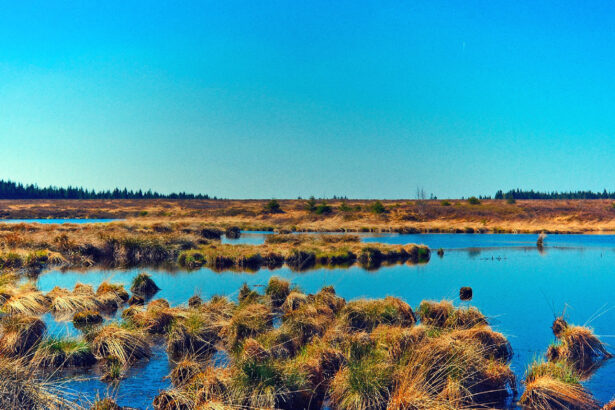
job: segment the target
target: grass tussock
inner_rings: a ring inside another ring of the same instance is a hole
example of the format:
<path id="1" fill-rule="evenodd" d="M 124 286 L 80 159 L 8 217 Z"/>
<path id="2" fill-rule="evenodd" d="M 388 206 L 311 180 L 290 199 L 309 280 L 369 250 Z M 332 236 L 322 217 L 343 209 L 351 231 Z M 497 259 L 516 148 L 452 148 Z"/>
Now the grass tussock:
<path id="1" fill-rule="evenodd" d="M 79 409 L 80 407 L 66 399 L 67 394 L 62 388 L 60 383 L 41 378 L 34 371 L 31 366 L 29 366 L 22 360 L 11 359 L 4 357 L 0 357 L 0 408 L 5 409 L 57 410 L 74 409 Z"/>
<path id="2" fill-rule="evenodd" d="M 144 272 L 136 276 L 133 281 L 131 288 L 131 292 L 145 298 L 149 298 L 159 291 L 160 289 L 151 278 L 151 276 Z"/>
<path id="3" fill-rule="evenodd" d="M 581 375 L 588 376 L 605 360 L 613 357 L 606 349 L 604 344 L 594 334 L 592 330 L 586 327 L 570 325 L 560 316 L 554 322 L 552 326 L 553 331 L 558 340 L 558 342 L 550 346 L 547 353 L 548 360 L 552 362 L 564 361 L 570 363 Z"/>
<path id="4" fill-rule="evenodd" d="M 86 329 L 93 326 L 99 325 L 103 323 L 103 318 L 101 314 L 97 311 L 93 310 L 85 310 L 77 313 L 73 317 L 73 324 L 76 328 L 81 329 Z"/>
<path id="5" fill-rule="evenodd" d="M 525 383 L 525 390 L 520 400 L 520 404 L 528 408 L 543 410 L 549 409 L 560 408 L 588 410 L 599 409 L 600 405 L 597 401 L 579 382 L 578 374 L 570 365 L 564 362 L 552 363 L 535 362 L 528 369 L 526 373 Z"/>
<path id="6" fill-rule="evenodd" d="M 46 326 L 42 320 L 35 316 L 31 316 L 23 314 L 17 314 L 4 317 L 0 323 L 2 327 L 2 335 L 0 339 L 0 353 L 10 357 L 30 357 L 42 339 L 46 331 Z"/>
<path id="7" fill-rule="evenodd" d="M 206 358 L 215 352 L 217 343 L 220 339 L 219 333 L 219 328 L 211 316 L 197 312 L 189 312 L 182 318 L 173 324 L 168 333 L 167 340 L 167 351 L 171 358 L 177 359 L 188 354 L 192 357 L 202 357 Z"/>
<path id="8" fill-rule="evenodd" d="M 109 324 L 97 331 L 94 336 L 91 344 L 93 353 L 98 360 L 110 357 L 117 358 L 122 365 L 127 365 L 142 359 L 148 359 L 151 355 L 151 350 L 146 338 L 142 332 L 121 327 L 116 324 Z"/>
<path id="9" fill-rule="evenodd" d="M 27 285 L 15 290 L 13 295 L 8 298 L 2 307 L 2 312 L 9 315 L 18 314 L 25 314 L 36 315 L 44 313 L 48 311 L 50 307 L 51 301 L 49 297 L 31 286 Z"/>
<path id="10" fill-rule="evenodd" d="M 32 358 L 32 364 L 37 367 L 48 369 L 56 369 L 68 367 L 85 367 L 95 365 L 96 359 L 91 351 L 90 345 L 84 340 L 72 338 L 49 338 L 43 340 L 38 346 Z"/>
<path id="11" fill-rule="evenodd" d="M 475 307 L 463 307 L 457 308 L 449 301 L 443 300 L 439 302 L 431 301 L 423 301 L 419 306 L 417 313 L 421 323 L 438 328 L 470 328 L 475 326 L 487 324 L 486 318 Z"/>
<path id="12" fill-rule="evenodd" d="M 347 326 L 349 331 L 371 331 L 380 324 L 394 325 L 398 325 L 406 327 L 410 327 L 414 325 L 416 321 L 411 307 L 407 304 L 399 299 L 391 297 L 387 297 L 382 300 L 360 300 L 351 302 L 345 305 L 341 312 L 341 321 Z"/>

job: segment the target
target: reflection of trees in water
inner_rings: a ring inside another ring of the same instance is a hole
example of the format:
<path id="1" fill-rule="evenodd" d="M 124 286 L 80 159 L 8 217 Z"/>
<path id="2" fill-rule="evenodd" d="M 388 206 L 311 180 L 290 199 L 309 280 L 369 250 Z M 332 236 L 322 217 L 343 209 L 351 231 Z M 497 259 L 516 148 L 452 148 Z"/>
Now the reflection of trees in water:
<path id="1" fill-rule="evenodd" d="M 468 248 L 468 256 L 471 258 L 475 258 L 481 254 L 481 249 L 479 248 Z"/>

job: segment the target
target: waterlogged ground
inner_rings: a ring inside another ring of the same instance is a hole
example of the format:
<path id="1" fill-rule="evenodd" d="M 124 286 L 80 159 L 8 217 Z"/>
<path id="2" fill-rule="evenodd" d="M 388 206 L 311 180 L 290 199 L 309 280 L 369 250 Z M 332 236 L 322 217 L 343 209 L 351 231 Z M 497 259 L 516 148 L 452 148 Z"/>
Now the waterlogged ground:
<path id="1" fill-rule="evenodd" d="M 254 273 L 216 272 L 206 269 L 189 272 L 149 271 L 161 290 L 155 297 L 165 298 L 173 305 L 184 303 L 196 292 L 205 299 L 218 293 L 236 299 L 238 289 L 243 282 L 256 286 L 264 286 L 271 275 L 283 276 L 307 292 L 316 292 L 324 285 L 334 285 L 338 294 L 348 300 L 362 297 L 379 298 L 389 295 L 400 297 L 415 308 L 423 300 L 449 298 L 459 305 L 458 291 L 461 286 L 472 286 L 475 298 L 470 302 L 488 316 L 495 329 L 502 332 L 509 338 L 515 352 L 512 367 L 521 380 L 527 364 L 544 353 L 553 339 L 550 326 L 555 316 L 565 310 L 570 323 L 589 324 L 606 344 L 615 344 L 615 300 L 612 293 L 615 288 L 615 236 L 552 235 L 547 238 L 545 250 L 539 253 L 535 246 L 537 235 L 459 235 L 435 234 L 431 235 L 381 235 L 363 240 L 392 243 L 425 243 L 433 249 L 445 248 L 443 259 L 433 254 L 430 263 L 422 265 L 396 265 L 369 272 L 357 266 L 346 269 L 320 269 L 299 273 L 283 268 L 274 271 L 264 270 Z M 171 370 L 163 349 L 159 348 L 151 360 L 131 370 L 130 377 L 121 383 L 116 394 L 120 405 L 147 408 L 157 393 L 171 384 L 164 378 Z M 128 285 L 140 270 L 113 271 L 94 270 L 86 272 L 49 272 L 39 276 L 38 287 L 45 292 L 56 286 L 72 288 L 77 281 L 96 286 L 105 279 Z M 586 384 L 599 400 L 606 402 L 615 396 L 615 360 L 610 360 Z M 69 381 L 66 386 L 90 399 L 107 391 L 107 386 L 92 374 L 89 379 Z M 47 319 L 50 332 L 58 334 L 77 333 L 69 323 L 53 323 L 50 315 Z M 257 239 L 266 234 L 243 235 L 242 241 Z"/>

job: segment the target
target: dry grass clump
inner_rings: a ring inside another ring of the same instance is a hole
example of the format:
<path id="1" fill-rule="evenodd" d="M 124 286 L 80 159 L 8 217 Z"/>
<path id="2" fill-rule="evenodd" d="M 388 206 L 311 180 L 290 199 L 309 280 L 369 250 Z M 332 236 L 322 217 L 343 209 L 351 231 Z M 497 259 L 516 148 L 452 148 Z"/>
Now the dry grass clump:
<path id="1" fill-rule="evenodd" d="M 600 405 L 597 401 L 579 382 L 578 374 L 570 365 L 564 362 L 550 363 L 535 362 L 528 368 L 524 382 L 525 386 L 525 390 L 520 400 L 520 404 L 525 407 L 539 410 L 559 408 L 587 410 L 599 409 Z"/>
<path id="2" fill-rule="evenodd" d="M 254 303 L 258 303 L 262 298 L 259 293 L 252 289 L 244 282 L 239 290 L 238 296 L 238 300 L 241 305 L 246 305 Z"/>
<path id="3" fill-rule="evenodd" d="M 128 301 L 130 297 L 127 291 L 125 290 L 124 285 L 120 284 L 113 284 L 107 281 L 103 281 L 99 286 L 96 291 L 96 295 L 99 296 L 107 294 L 112 294 L 124 302 Z"/>
<path id="4" fill-rule="evenodd" d="M 133 295 L 129 298 L 128 303 L 131 306 L 143 306 L 145 303 L 145 299 L 141 296 L 137 295 Z"/>
<path id="5" fill-rule="evenodd" d="M 297 408 L 306 408 L 306 403 L 301 400 L 304 380 L 300 375 L 285 367 L 283 363 L 275 361 L 268 355 L 256 355 L 252 353 L 243 353 L 237 360 L 236 365 L 231 368 L 227 390 L 227 394 L 223 401 L 234 406 L 265 409 L 282 408 L 288 409 Z"/>
<path id="6" fill-rule="evenodd" d="M 397 325 L 406 327 L 410 327 L 414 325 L 415 321 L 414 313 L 409 305 L 399 299 L 392 297 L 387 297 L 382 300 L 360 300 L 347 303 L 340 313 L 340 320 L 343 325 L 347 327 L 349 331 L 370 331 L 380 324 Z"/>
<path id="7" fill-rule="evenodd" d="M 286 298 L 282 306 L 282 310 L 286 313 L 288 313 L 298 309 L 304 305 L 308 302 L 308 297 L 303 293 L 299 291 L 291 291 Z"/>
<path id="8" fill-rule="evenodd" d="M 65 399 L 66 393 L 60 390 L 60 384 L 55 384 L 49 381 L 41 379 L 34 371 L 21 360 L 10 359 L 5 357 L 0 357 L 0 408 L 5 409 L 53 410 L 68 409 L 78 409 L 79 407 Z"/>
<path id="9" fill-rule="evenodd" d="M 287 281 L 277 277 L 272 276 L 269 281 L 267 286 L 265 290 L 265 294 L 269 297 L 272 305 L 277 308 L 283 304 L 290 292 L 290 283 Z"/>
<path id="10" fill-rule="evenodd" d="M 212 323 L 209 316 L 196 312 L 190 312 L 179 320 L 173 323 L 167 335 L 167 351 L 171 358 L 177 359 L 183 356 L 188 355 L 195 357 L 208 357 L 215 352 L 217 343 L 220 339 L 219 332 L 219 327 Z"/>
<path id="11" fill-rule="evenodd" d="M 175 364 L 175 365 L 169 376 L 172 382 L 175 387 L 181 387 L 191 380 L 194 376 L 198 374 L 203 370 L 203 366 L 202 362 L 198 360 L 198 357 L 185 356 Z"/>
<path id="12" fill-rule="evenodd" d="M 151 278 L 147 273 L 143 272 L 136 276 L 133 281 L 131 288 L 131 292 L 147 299 L 157 293 L 160 289 Z"/>
<path id="13" fill-rule="evenodd" d="M 561 316 L 554 321 L 552 328 L 556 337 L 558 338 L 558 343 L 549 347 L 547 354 L 549 361 L 555 362 L 563 360 L 571 364 L 581 375 L 589 376 L 592 372 L 603 361 L 613 356 L 606 349 L 603 343 L 593 334 L 592 330 L 586 327 L 569 325 Z"/>
<path id="14" fill-rule="evenodd" d="M 178 389 L 169 389 L 161 392 L 156 396 L 153 402 L 153 408 L 156 410 L 190 410 L 195 408 L 195 405 L 193 397 L 185 391 Z"/>
<path id="15" fill-rule="evenodd" d="M 0 353 L 12 357 L 24 357 L 30 355 L 41 341 L 46 330 L 46 326 L 42 320 L 37 317 L 23 314 L 17 314 L 4 317 L 0 323 L 2 327 L 2 335 L 0 338 Z"/>
<path id="16" fill-rule="evenodd" d="M 96 332 L 92 340 L 92 351 L 97 359 L 104 359 L 111 356 L 117 358 L 122 365 L 127 365 L 132 363 L 141 359 L 148 359 L 151 355 L 151 349 L 143 333 L 139 331 L 126 329 L 116 324 L 110 324 L 105 326 Z"/>
<path id="17" fill-rule="evenodd" d="M 86 295 L 90 296 L 94 296 L 95 294 L 94 290 L 92 286 L 88 284 L 83 284 L 79 282 L 75 284 L 73 291 L 74 294 Z"/>
<path id="18" fill-rule="evenodd" d="M 16 314 L 28 314 L 35 315 L 44 313 L 48 311 L 51 303 L 50 298 L 30 285 L 25 285 L 13 291 L 15 292 L 8 298 L 2 307 L 2 312 L 9 315 Z"/>
<path id="19" fill-rule="evenodd" d="M 38 367 L 56 369 L 66 367 L 77 367 L 90 366 L 96 363 L 96 359 L 92 353 L 89 344 L 83 340 L 71 338 L 49 338 L 42 341 L 38 346 L 32 358 L 32 364 Z"/>
<path id="20" fill-rule="evenodd" d="M 285 314 L 282 319 L 282 325 L 281 330 L 286 331 L 295 342 L 300 344 L 304 344 L 308 342 L 313 338 L 317 336 L 322 336 L 330 325 L 335 321 L 335 313 L 325 305 L 305 304 L 299 308 Z"/>
<path id="21" fill-rule="evenodd" d="M 122 312 L 122 317 L 130 323 L 135 326 L 146 331 L 151 334 L 163 335 L 167 333 L 176 319 L 185 313 L 179 308 L 171 308 L 168 302 L 163 299 L 158 299 L 149 303 L 146 310 L 144 310 L 136 306 L 132 306 Z"/>
<path id="22" fill-rule="evenodd" d="M 103 318 L 101 314 L 97 311 L 93 310 L 85 310 L 77 313 L 73 317 L 73 324 L 77 329 L 85 328 L 89 328 L 89 327 L 101 324 L 103 322 Z"/>
<path id="23" fill-rule="evenodd" d="M 89 410 L 122 410 L 122 406 L 121 408 L 113 399 L 109 397 L 104 397 L 106 398 L 96 400 L 92 405 Z"/>
<path id="24" fill-rule="evenodd" d="M 506 362 L 511 362 L 513 355 L 512 347 L 506 338 L 500 333 L 493 331 L 489 326 L 480 324 L 469 329 L 463 328 L 452 331 L 449 336 L 454 339 L 459 340 L 468 340 L 481 346 L 483 350 L 483 354 L 487 357 L 491 357 Z"/>
<path id="25" fill-rule="evenodd" d="M 515 391 L 515 378 L 506 360 L 492 357 L 490 349 L 485 349 L 482 344 L 476 342 L 470 338 L 459 338 L 452 334 L 445 333 L 437 337 L 426 338 L 411 350 L 403 361 L 405 364 L 396 375 L 393 401 L 398 409 L 403 402 L 410 406 L 413 403 L 435 403 L 445 402 L 449 407 L 473 407 L 483 405 L 501 403 Z"/>
<path id="26" fill-rule="evenodd" d="M 198 295 L 197 296 L 196 294 L 189 298 L 188 302 L 188 306 L 191 308 L 198 308 L 203 302 L 202 298 Z"/>
<path id="27" fill-rule="evenodd" d="M 422 301 L 418 309 L 417 314 L 422 324 L 439 328 L 470 328 L 479 325 L 488 324 L 485 316 L 473 307 L 463 308 L 455 308 L 450 301 L 443 300 L 439 302 L 431 301 Z"/>
<path id="28" fill-rule="evenodd" d="M 273 319 L 273 314 L 267 306 L 260 304 L 254 303 L 242 307 L 238 309 L 223 330 L 227 347 L 231 350 L 235 350 L 240 342 L 249 337 L 256 337 L 260 334 L 272 329 Z"/>
<path id="29" fill-rule="evenodd" d="M 73 313 L 87 310 L 92 311 L 96 311 L 102 308 L 103 306 L 93 295 L 80 293 L 75 293 L 59 294 L 59 293 L 52 297 L 51 298 L 51 302 L 50 309 L 53 314 L 59 317 L 65 316 L 69 317 Z"/>

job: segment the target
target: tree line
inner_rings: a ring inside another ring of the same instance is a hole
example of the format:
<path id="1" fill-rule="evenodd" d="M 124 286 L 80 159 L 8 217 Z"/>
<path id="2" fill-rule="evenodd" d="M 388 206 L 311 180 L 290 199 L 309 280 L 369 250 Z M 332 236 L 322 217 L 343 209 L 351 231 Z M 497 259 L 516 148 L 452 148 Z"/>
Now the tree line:
<path id="1" fill-rule="evenodd" d="M 495 195 L 494 199 L 515 199 L 513 200 L 522 199 L 615 199 L 615 192 L 609 192 L 605 189 L 601 192 L 585 191 L 555 192 L 557 191 L 549 192 L 542 192 L 531 190 L 514 189 L 505 193 L 501 190 L 498 190 Z"/>
<path id="2" fill-rule="evenodd" d="M 0 180 L 0 199 L 218 199 L 215 197 L 211 198 L 208 194 L 192 194 L 183 192 L 167 194 L 162 194 L 149 190 L 144 192 L 140 189 L 136 191 L 116 188 L 112 190 L 106 190 L 98 191 L 85 189 L 81 187 L 57 187 L 53 186 L 45 187 L 40 187 L 35 184 L 26 185 L 8 180 Z"/>

